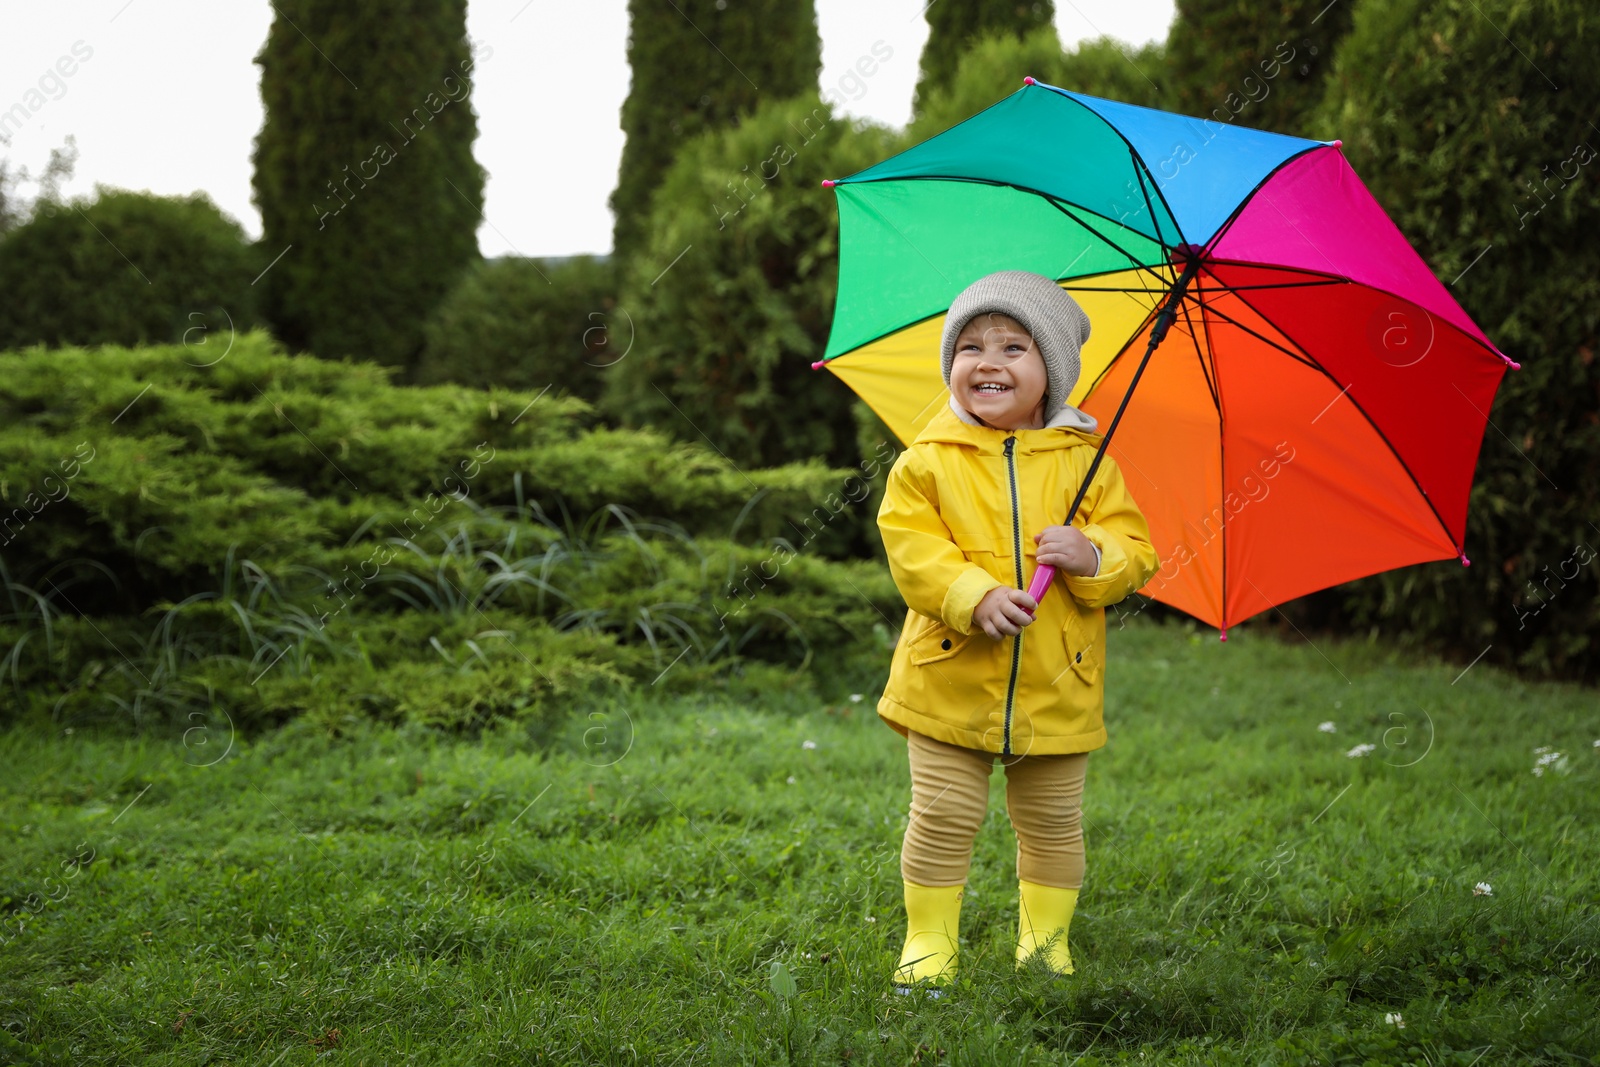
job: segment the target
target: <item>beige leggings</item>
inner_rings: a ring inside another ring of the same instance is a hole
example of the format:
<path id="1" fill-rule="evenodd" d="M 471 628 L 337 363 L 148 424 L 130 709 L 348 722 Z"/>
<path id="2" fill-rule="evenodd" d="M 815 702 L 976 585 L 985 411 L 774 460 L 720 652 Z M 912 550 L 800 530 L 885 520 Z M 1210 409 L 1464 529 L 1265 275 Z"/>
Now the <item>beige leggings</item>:
<path id="1" fill-rule="evenodd" d="M 911 815 L 902 846 L 901 868 L 903 880 L 929 887 L 960 885 L 967 879 L 974 840 L 987 809 L 990 776 L 997 754 L 970 749 L 936 740 L 912 730 L 907 737 L 912 786 Z M 1088 754 L 1001 756 L 1007 780 L 1007 810 L 1018 840 L 1017 874 L 1020 879 L 1057 888 L 1081 888 L 1086 867 L 1080 808 Z"/>

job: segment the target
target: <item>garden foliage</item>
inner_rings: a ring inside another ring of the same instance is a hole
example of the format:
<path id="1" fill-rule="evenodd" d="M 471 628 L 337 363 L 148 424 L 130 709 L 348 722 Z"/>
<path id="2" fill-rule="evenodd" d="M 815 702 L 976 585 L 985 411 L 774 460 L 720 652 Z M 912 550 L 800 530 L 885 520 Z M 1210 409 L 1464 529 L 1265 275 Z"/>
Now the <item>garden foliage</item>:
<path id="1" fill-rule="evenodd" d="M 275 261 L 261 281 L 273 333 L 292 348 L 331 358 L 369 359 L 409 369 L 421 349 L 423 320 L 479 254 L 476 233 L 481 224 L 485 173 L 471 153 L 478 128 L 470 97 L 478 66 L 493 60 L 490 44 L 470 44 L 465 34 L 466 0 L 282 0 L 259 56 L 265 121 L 255 141 L 253 189 L 262 217 L 264 254 Z"/>
<path id="2" fill-rule="evenodd" d="M 1069 53 L 1062 50 L 1053 24 L 1023 35 L 999 34 L 978 39 L 963 56 L 941 88 L 933 92 L 906 132 L 906 145 L 918 143 L 963 121 L 1023 87 L 1025 75 L 1065 89 L 1151 107 L 1162 106 L 1165 69 L 1163 46 L 1152 44 L 1136 49 L 1108 37 L 1085 42 Z"/>
<path id="3" fill-rule="evenodd" d="M 645 244 L 639 254 L 621 264 L 619 315 L 624 312 L 638 330 L 627 358 L 610 368 L 601 407 L 628 426 L 652 425 L 686 441 L 707 442 L 741 470 L 816 457 L 841 468 L 859 463 L 853 393 L 836 376 L 810 368 L 826 345 L 837 287 L 838 221 L 834 195 L 820 181 L 861 170 L 896 150 L 890 130 L 840 116 L 814 93 L 765 104 L 738 126 L 709 133 L 683 146 L 657 192 Z"/>
<path id="4" fill-rule="evenodd" d="M 249 328 L 256 320 L 254 279 L 262 267 L 240 224 L 220 211 L 204 192 L 178 198 L 97 186 L 94 195 L 59 201 L 40 198 L 28 218 L 0 242 L 0 349 L 37 344 L 84 344 L 195 343 L 212 332 Z"/>
<path id="5" fill-rule="evenodd" d="M 1233 0 L 1179 0 L 1167 40 L 1168 70 L 1168 108 L 1215 121 L 1308 137 L 1307 124 L 1322 99 L 1339 43 L 1348 32 L 1356 4 L 1346 3 Z"/>
<path id="6" fill-rule="evenodd" d="M 1059 41 L 1054 28 L 1055 6 L 1052 0 L 1033 2 L 1026 0 L 945 0 L 922 9 L 930 30 L 920 58 L 918 81 L 914 91 L 912 111 L 914 117 L 921 117 L 931 96 L 948 87 L 960 64 L 976 41 L 986 37 L 1007 37 L 1014 39 L 1036 33 L 1046 34 L 1060 53 Z"/>
<path id="7" fill-rule="evenodd" d="M 423 325 L 424 345 L 415 380 L 426 385 L 450 381 L 471 385 L 540 390 L 550 386 L 553 395 L 570 394 L 590 401 L 597 399 L 609 369 L 626 355 L 636 326 L 616 313 L 613 260 L 580 255 L 560 263 L 508 255 L 473 265 Z"/>
<path id="8" fill-rule="evenodd" d="M 165 721 L 220 705 L 241 724 L 315 709 L 324 716 L 357 715 L 469 724 L 504 714 L 560 715 L 577 699 L 661 677 L 670 689 L 764 662 L 786 670 L 867 647 L 903 607 L 886 575 L 875 564 L 825 559 L 829 526 L 848 522 L 866 481 L 812 462 L 744 473 L 706 447 L 673 442 L 658 433 L 598 427 L 584 401 L 525 392 L 392 385 L 384 368 L 287 355 L 258 331 L 206 366 L 185 346 L 24 351 L 0 355 L 0 579 L 0 702 L 70 723 L 114 712 L 134 721 Z"/>
<path id="9" fill-rule="evenodd" d="M 666 5 L 649 0 L 630 0 L 628 58 L 631 74 L 629 93 L 622 107 L 621 125 L 626 137 L 617 182 L 609 203 L 615 214 L 613 256 L 629 258 L 649 241 L 651 204 L 662 177 L 683 145 L 704 132 L 732 125 L 763 102 L 817 91 L 822 52 L 813 0 L 674 0 Z"/>

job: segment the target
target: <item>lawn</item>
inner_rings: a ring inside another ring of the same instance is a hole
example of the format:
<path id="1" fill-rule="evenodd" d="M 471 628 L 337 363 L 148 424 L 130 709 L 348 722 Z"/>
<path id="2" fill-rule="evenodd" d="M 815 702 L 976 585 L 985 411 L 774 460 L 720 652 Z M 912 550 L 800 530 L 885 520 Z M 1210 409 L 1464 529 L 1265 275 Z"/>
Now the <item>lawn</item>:
<path id="1" fill-rule="evenodd" d="M 886 1064 L 1303 1063 L 1599 1063 L 1600 703 L 1591 689 L 1527 684 L 1487 666 L 1422 661 L 1358 641 L 1280 639 L 1256 624 L 1216 631 L 1142 621 L 1110 633 L 1106 747 L 1091 756 L 1085 802 L 1088 872 L 1071 933 L 1076 975 L 1014 971 L 1015 850 L 998 769 L 963 912 L 963 986 L 940 1001 L 894 995 L 888 982 L 904 933 L 897 854 L 910 798 L 903 740 L 875 718 L 875 690 L 825 701 L 798 685 L 753 702 L 726 693 L 666 699 L 646 690 L 625 707 L 575 712 L 554 744 L 502 727 L 471 738 L 374 725 L 330 734 L 305 722 L 250 739 L 208 722 L 167 738 L 17 730 L 0 736 L 0 1062 L 197 1064 L 768 1063 Z"/>

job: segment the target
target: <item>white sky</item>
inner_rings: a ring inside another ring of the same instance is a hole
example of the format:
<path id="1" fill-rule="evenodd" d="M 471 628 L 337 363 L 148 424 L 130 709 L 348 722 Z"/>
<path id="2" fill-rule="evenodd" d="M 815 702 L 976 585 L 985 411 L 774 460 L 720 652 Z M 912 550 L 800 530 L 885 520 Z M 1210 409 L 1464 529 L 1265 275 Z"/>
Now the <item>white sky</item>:
<path id="1" fill-rule="evenodd" d="M 250 154 L 263 119 L 256 57 L 274 15 L 270 0 L 54 0 L 50 3 L 0 0 L 0 116 L 20 103 L 31 114 L 24 128 L 4 127 L 0 155 L 37 178 L 52 149 L 74 134 L 80 156 L 66 194 L 89 193 L 96 183 L 173 195 L 203 190 L 256 239 L 261 219 L 251 200 Z M 489 173 L 480 246 L 484 254 L 563 255 L 609 251 L 613 220 L 605 201 L 615 184 L 623 140 L 618 117 L 628 88 L 626 0 L 470 0 L 467 35 L 494 53 L 478 62 L 472 99 L 480 120 L 475 155 Z M 922 0 L 816 0 L 823 50 L 822 88 L 827 91 L 880 39 L 894 53 L 845 105 L 843 112 L 899 127 L 908 122 L 918 60 L 927 33 Z M 1173 13 L 1173 0 L 1059 0 L 1057 24 L 1064 47 L 1104 34 L 1137 44 L 1165 38 Z M 37 185 L 28 181 L 18 193 L 32 197 Z"/>

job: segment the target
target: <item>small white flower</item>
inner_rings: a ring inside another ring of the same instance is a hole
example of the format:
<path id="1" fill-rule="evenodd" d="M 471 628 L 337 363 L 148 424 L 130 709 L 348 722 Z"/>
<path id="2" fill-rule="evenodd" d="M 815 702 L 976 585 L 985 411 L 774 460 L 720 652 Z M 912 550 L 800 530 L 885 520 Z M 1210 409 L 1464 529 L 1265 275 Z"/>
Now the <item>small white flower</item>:
<path id="1" fill-rule="evenodd" d="M 797 780 L 795 776 L 791 775 L 786 778 L 787 784 L 791 785 L 796 784 Z"/>
<path id="2" fill-rule="evenodd" d="M 1318 731 L 1326 733 L 1335 733 L 1337 728 L 1335 723 L 1331 721 L 1324 721 L 1318 725 Z"/>
<path id="3" fill-rule="evenodd" d="M 1473 889 L 1474 895 L 1484 896 L 1488 896 L 1492 895 L 1492 888 L 1490 884 L 1485 882 L 1477 882 Z"/>
<path id="4" fill-rule="evenodd" d="M 1349 758 L 1354 758 L 1363 757 L 1374 751 L 1376 746 L 1370 743 L 1361 743 L 1350 749 L 1345 755 Z"/>
<path id="5" fill-rule="evenodd" d="M 806 750 L 812 750 L 818 747 L 815 741 L 808 739 L 802 742 L 802 748 Z"/>
<path id="6" fill-rule="evenodd" d="M 851 693 L 849 699 L 854 703 L 859 703 L 864 699 L 864 695 L 860 693 Z"/>
<path id="7" fill-rule="evenodd" d="M 869 923 L 876 923 L 877 919 L 873 916 L 865 916 L 865 921 Z"/>
<path id="8" fill-rule="evenodd" d="M 1540 746 L 1533 749 L 1535 754 L 1548 753 L 1552 751 L 1552 746 Z"/>
<path id="9" fill-rule="evenodd" d="M 1385 1023 L 1394 1025 L 1398 1028 L 1405 1028 L 1405 1023 L 1400 1013 L 1385 1013 Z"/>
<path id="10" fill-rule="evenodd" d="M 1532 770 L 1536 776 L 1543 776 L 1546 768 L 1551 766 L 1558 772 L 1563 774 L 1570 773 L 1567 757 L 1562 752 L 1550 750 L 1546 745 L 1544 754 L 1540 756 L 1535 766 Z"/>
<path id="11" fill-rule="evenodd" d="M 1596 739 L 1593 743 L 1594 747 L 1600 748 L 1600 739 Z"/>

